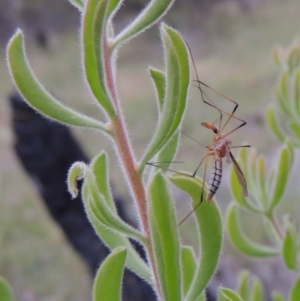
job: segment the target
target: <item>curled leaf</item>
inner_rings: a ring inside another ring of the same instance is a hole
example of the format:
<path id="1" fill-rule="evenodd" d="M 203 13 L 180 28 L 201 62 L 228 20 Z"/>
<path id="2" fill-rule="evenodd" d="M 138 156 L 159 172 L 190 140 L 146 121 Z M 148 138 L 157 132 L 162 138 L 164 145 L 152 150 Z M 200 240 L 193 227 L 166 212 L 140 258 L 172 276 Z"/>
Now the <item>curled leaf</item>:
<path id="1" fill-rule="evenodd" d="M 70 168 L 68 172 L 67 180 L 68 190 L 73 198 L 76 198 L 78 195 L 78 189 L 77 182 L 82 179 L 83 179 L 86 165 L 84 162 L 75 162 Z"/>

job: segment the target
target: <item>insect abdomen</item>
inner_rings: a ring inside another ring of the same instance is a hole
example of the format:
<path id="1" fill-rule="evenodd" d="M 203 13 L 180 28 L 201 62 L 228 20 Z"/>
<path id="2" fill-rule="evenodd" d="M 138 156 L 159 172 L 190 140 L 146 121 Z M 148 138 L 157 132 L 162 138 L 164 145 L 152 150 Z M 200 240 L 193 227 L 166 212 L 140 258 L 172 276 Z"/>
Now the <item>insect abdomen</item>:
<path id="1" fill-rule="evenodd" d="M 212 173 L 210 178 L 208 192 L 207 196 L 207 200 L 209 201 L 211 200 L 218 189 L 220 185 L 222 177 L 222 160 L 215 160 L 214 163 L 213 170 L 212 168 Z"/>

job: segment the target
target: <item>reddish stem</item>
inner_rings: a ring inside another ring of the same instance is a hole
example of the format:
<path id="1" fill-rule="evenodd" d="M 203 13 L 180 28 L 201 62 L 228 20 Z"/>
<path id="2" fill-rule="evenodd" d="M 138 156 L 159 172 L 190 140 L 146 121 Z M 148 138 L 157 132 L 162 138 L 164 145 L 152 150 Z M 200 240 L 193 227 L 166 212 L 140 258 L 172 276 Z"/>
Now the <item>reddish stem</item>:
<path id="1" fill-rule="evenodd" d="M 111 97 L 116 109 L 117 114 L 115 118 L 112 119 L 112 125 L 114 136 L 114 141 L 117 147 L 119 155 L 130 184 L 138 209 L 142 228 L 148 239 L 147 247 L 150 263 L 154 272 L 155 282 L 157 290 L 162 300 L 163 296 L 161 287 L 159 284 L 159 280 L 156 267 L 152 245 L 150 241 L 151 237 L 149 231 L 149 224 L 147 214 L 147 206 L 145 189 L 141 177 L 135 168 L 136 164 L 131 146 L 127 134 L 125 124 L 121 110 L 114 82 L 111 60 L 111 55 L 108 48 L 107 38 L 104 36 L 103 43 L 103 50 L 106 80 Z"/>

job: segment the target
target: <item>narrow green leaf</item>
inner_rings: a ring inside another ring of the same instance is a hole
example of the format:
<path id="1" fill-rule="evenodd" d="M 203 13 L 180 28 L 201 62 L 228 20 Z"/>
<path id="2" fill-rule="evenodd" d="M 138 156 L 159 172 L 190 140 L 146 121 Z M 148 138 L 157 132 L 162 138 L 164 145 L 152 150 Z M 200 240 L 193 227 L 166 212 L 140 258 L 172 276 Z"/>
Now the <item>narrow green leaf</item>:
<path id="1" fill-rule="evenodd" d="M 218 301 L 243 301 L 243 299 L 236 293 L 232 290 L 227 288 L 220 287 L 218 290 Z"/>
<path id="2" fill-rule="evenodd" d="M 227 210 L 226 217 L 226 221 L 227 231 L 230 239 L 233 245 L 240 251 L 250 256 L 257 257 L 262 257 L 279 255 L 280 251 L 274 248 L 258 244 L 250 240 L 245 235 L 242 231 L 238 219 L 238 207 L 235 203 L 231 203 Z"/>
<path id="3" fill-rule="evenodd" d="M 276 136 L 279 141 L 284 142 L 286 136 L 282 131 L 278 123 L 277 119 L 275 115 L 275 111 L 273 106 L 270 106 L 267 111 L 267 122 L 274 135 Z"/>
<path id="4" fill-rule="evenodd" d="M 300 64 L 300 52 L 299 47 L 294 47 L 290 50 L 289 54 L 288 59 L 287 61 L 290 73 L 292 73 L 295 69 L 299 68 Z"/>
<path id="5" fill-rule="evenodd" d="M 299 114 L 297 114 L 300 118 L 300 69 L 296 71 L 294 75 L 294 96 L 293 94 L 294 102 L 294 107 L 297 113 Z"/>
<path id="6" fill-rule="evenodd" d="M 171 138 L 163 147 L 159 152 L 156 158 L 157 158 L 157 162 L 165 162 L 163 165 L 164 171 L 166 172 L 175 156 L 177 151 L 179 140 L 179 131 L 177 131 Z"/>
<path id="7" fill-rule="evenodd" d="M 272 300 L 275 301 L 286 301 L 286 300 L 280 293 L 276 292 L 272 292 Z"/>
<path id="8" fill-rule="evenodd" d="M 132 238 L 137 240 L 143 244 L 147 243 L 146 242 L 146 238 L 137 230 L 122 220 L 117 214 L 117 213 L 110 209 L 102 194 L 99 192 L 94 175 L 88 167 L 86 167 L 85 176 L 85 181 L 87 185 L 87 188 L 91 196 L 91 208 L 94 214 L 99 220 L 102 223 L 106 225 L 113 230 L 120 232 L 131 237 Z"/>
<path id="9" fill-rule="evenodd" d="M 177 131 L 172 137 L 163 147 L 159 152 L 155 160 L 157 162 L 165 162 L 163 166 L 164 169 L 161 171 L 167 171 L 167 169 L 171 163 L 176 153 L 178 145 L 179 139 L 179 131 Z M 162 71 L 155 69 L 151 68 L 150 67 L 149 72 L 153 80 L 154 85 L 155 85 L 158 104 L 160 115 L 162 111 L 163 110 L 165 94 L 165 81 L 166 81 L 164 73 Z"/>
<path id="10" fill-rule="evenodd" d="M 220 212 L 215 202 L 213 201 L 209 203 L 205 201 L 194 211 L 198 228 L 198 232 L 200 236 L 199 239 L 200 258 L 192 284 L 186 297 L 186 301 L 192 301 L 199 297 L 213 275 L 218 263 L 222 245 L 222 237 L 223 239 L 221 216 Z M 193 201 L 193 209 L 199 204 L 202 188 L 202 181 L 198 178 L 192 178 L 178 174 L 173 174 L 170 178 L 173 183 L 179 188 L 188 193 L 191 197 Z"/>
<path id="11" fill-rule="evenodd" d="M 285 114 L 286 113 L 288 116 L 292 117 L 294 116 L 294 112 L 292 107 L 288 90 L 288 76 L 287 72 L 285 72 L 282 74 L 276 89 L 276 93 L 277 99 L 281 108 Z"/>
<path id="12" fill-rule="evenodd" d="M 158 107 L 160 112 L 160 114 L 163 109 L 165 94 L 165 85 L 166 79 L 165 74 L 161 71 L 157 69 L 150 68 L 149 71 L 149 73 L 153 81 L 155 88 L 158 104 Z"/>
<path id="13" fill-rule="evenodd" d="M 240 206 L 249 210 L 253 212 L 260 213 L 264 211 L 256 205 L 251 202 L 249 202 L 247 198 L 243 195 L 243 190 L 239 182 L 236 174 L 233 168 L 231 168 L 230 177 L 230 183 L 231 191 L 233 195 L 234 199 Z"/>
<path id="14" fill-rule="evenodd" d="M 136 18 L 133 22 L 132 22 L 122 31 L 119 34 L 115 39 L 112 45 L 112 49 L 124 42 L 132 38 L 147 29 L 151 26 L 158 22 L 166 13 L 173 4 L 174 0 L 152 0 L 147 6 Z"/>
<path id="15" fill-rule="evenodd" d="M 290 299 L 288 300 L 293 301 L 299 301 L 300 299 L 300 279 L 299 277 L 293 286 L 290 294 Z"/>
<path id="16" fill-rule="evenodd" d="M 116 13 L 121 6 L 124 0 L 109 0 L 108 5 L 107 12 L 107 16 L 110 18 L 112 18 Z"/>
<path id="17" fill-rule="evenodd" d="M 93 159 L 90 165 L 92 170 L 95 177 L 96 184 L 100 193 L 102 194 L 107 205 L 115 214 L 117 211 L 113 200 L 112 193 L 109 181 L 107 155 L 105 152 L 101 152 L 100 154 Z"/>
<path id="18" fill-rule="evenodd" d="M 80 13 L 83 9 L 84 7 L 84 0 L 67 0 L 78 9 L 79 9 Z"/>
<path id="19" fill-rule="evenodd" d="M 299 122 L 295 120 L 291 120 L 290 123 L 290 127 L 295 136 L 297 140 L 300 140 L 300 124 Z"/>
<path id="20" fill-rule="evenodd" d="M 248 301 L 250 298 L 249 280 L 249 271 L 245 271 L 247 270 L 240 272 L 238 276 L 238 292 L 239 294 L 242 298 L 243 299 Z"/>
<path id="21" fill-rule="evenodd" d="M 297 234 L 294 226 L 287 218 L 285 221 L 285 236 L 283 242 L 282 255 L 285 263 L 288 268 L 292 270 L 296 270 L 298 269 L 297 260 L 297 245 L 298 247 Z"/>
<path id="22" fill-rule="evenodd" d="M 27 60 L 25 52 L 23 34 L 19 29 L 11 39 L 7 47 L 7 59 L 10 73 L 13 80 L 20 93 L 30 106 L 37 110 L 41 113 L 50 118 L 63 123 L 69 125 L 99 129 L 107 133 L 110 133 L 104 124 L 83 114 L 77 112 L 72 109 L 67 107 L 54 98 L 40 83 L 35 76 L 32 71 Z"/>
<path id="23" fill-rule="evenodd" d="M 14 300 L 11 288 L 7 281 L 2 277 L 0 275 L 0 300 L 3 301 L 14 301 Z"/>
<path id="24" fill-rule="evenodd" d="M 265 162 L 265 158 L 262 156 L 261 155 L 258 159 L 257 163 L 258 175 L 259 183 L 261 198 L 260 197 L 261 203 L 265 206 L 263 207 L 267 207 L 268 198 L 267 194 L 266 185 L 266 181 Z"/>
<path id="25" fill-rule="evenodd" d="M 275 183 L 273 190 L 271 201 L 269 208 L 269 210 L 271 210 L 278 204 L 281 199 L 285 189 L 289 174 L 291 170 L 290 167 L 291 158 L 290 157 L 290 152 L 287 146 L 285 145 L 282 149 L 280 155 L 279 161 Z"/>
<path id="26" fill-rule="evenodd" d="M 148 212 L 150 227 L 150 232 L 155 259 L 156 267 L 161 286 L 162 292 L 165 300 L 181 300 L 181 288 L 180 257 L 181 253 L 179 241 L 178 229 L 176 223 L 175 213 L 171 195 L 168 187 L 168 183 L 161 172 L 157 172 L 154 176 L 149 186 L 148 193 L 149 197 Z"/>
<path id="27" fill-rule="evenodd" d="M 127 253 L 125 248 L 118 248 L 113 251 L 105 260 L 102 264 L 96 275 L 94 283 L 93 292 L 93 301 L 114 301 L 121 300 L 121 295 L 122 279 L 124 270 L 124 266 L 126 258 L 126 253 Z"/>
<path id="28" fill-rule="evenodd" d="M 249 183 L 249 187 L 254 200 L 256 200 L 257 203 L 260 204 L 260 192 L 257 188 L 257 187 L 259 184 L 257 173 L 257 169 L 256 165 L 257 159 L 257 151 L 254 147 L 248 154 L 249 159 L 248 161 L 249 163 L 247 183 Z"/>
<path id="29" fill-rule="evenodd" d="M 188 54 L 185 42 L 177 32 L 171 28 L 165 25 L 161 25 L 161 33 L 165 51 L 166 63 L 166 74 L 167 78 L 165 102 L 160 120 L 155 134 L 140 163 L 141 169 L 143 169 L 145 165 L 164 145 L 175 133 L 181 123 L 186 104 L 187 91 L 189 84 L 189 69 Z"/>
<path id="30" fill-rule="evenodd" d="M 109 95 L 106 88 L 106 84 L 105 80 L 106 74 L 104 63 L 108 60 L 108 53 L 104 53 L 104 51 L 108 51 L 106 39 L 106 31 L 107 21 L 109 17 L 107 13 L 107 8 L 109 4 L 109 0 L 87 0 L 82 20 L 82 34 L 81 32 L 85 76 L 93 94 L 99 103 L 111 118 L 115 117 L 116 114 L 114 106 L 110 99 Z"/>
<path id="31" fill-rule="evenodd" d="M 196 270 L 197 262 L 192 248 L 188 246 L 184 246 L 181 250 L 181 264 L 182 268 L 183 284 L 183 292 L 184 296 L 185 296 L 191 284 Z"/>
<path id="32" fill-rule="evenodd" d="M 252 295 L 250 301 L 265 301 L 265 296 L 262 284 L 260 280 L 256 277 L 255 276 L 253 283 L 252 291 Z"/>
<path id="33" fill-rule="evenodd" d="M 293 142 L 289 139 L 286 139 L 285 143 L 286 143 L 287 148 L 289 152 L 290 162 L 289 161 L 289 166 L 292 167 L 294 160 L 294 146 Z"/>
<path id="34" fill-rule="evenodd" d="M 84 200 L 84 204 L 85 210 L 89 219 L 97 234 L 109 249 L 114 249 L 118 247 L 126 247 L 128 253 L 126 262 L 126 266 L 150 284 L 152 284 L 152 276 L 150 272 L 149 268 L 146 264 L 137 253 L 127 238 L 122 234 L 118 232 L 112 230 L 102 223 L 99 220 L 94 214 L 91 208 L 90 203 L 91 205 L 90 195 L 88 192 L 86 184 L 84 183 L 82 191 L 82 199 Z"/>

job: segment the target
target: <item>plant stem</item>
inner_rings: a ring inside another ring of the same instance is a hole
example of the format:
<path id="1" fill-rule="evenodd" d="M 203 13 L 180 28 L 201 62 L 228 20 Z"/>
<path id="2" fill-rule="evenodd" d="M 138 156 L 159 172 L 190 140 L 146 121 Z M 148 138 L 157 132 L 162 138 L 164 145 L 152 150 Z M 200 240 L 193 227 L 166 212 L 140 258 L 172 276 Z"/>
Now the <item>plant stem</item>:
<path id="1" fill-rule="evenodd" d="M 112 61 L 111 54 L 108 47 L 107 38 L 104 36 L 103 47 L 104 53 L 106 81 L 114 104 L 116 108 L 117 115 L 112 121 L 112 126 L 114 141 L 116 145 L 120 159 L 125 171 L 137 205 L 141 222 L 142 231 L 146 234 L 147 240 L 146 248 L 147 248 L 149 258 L 154 274 L 156 290 L 159 295 L 161 300 L 163 300 L 163 296 L 161 287 L 159 284 L 159 280 L 154 257 L 149 229 L 149 223 L 147 213 L 146 195 L 144 185 L 139 173 L 135 167 L 137 165 L 128 137 L 124 120 L 116 90 L 116 86 L 113 78 Z"/>

